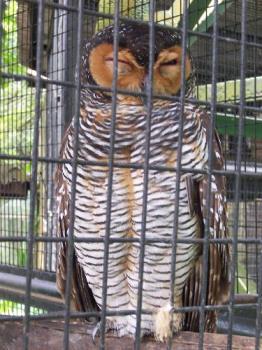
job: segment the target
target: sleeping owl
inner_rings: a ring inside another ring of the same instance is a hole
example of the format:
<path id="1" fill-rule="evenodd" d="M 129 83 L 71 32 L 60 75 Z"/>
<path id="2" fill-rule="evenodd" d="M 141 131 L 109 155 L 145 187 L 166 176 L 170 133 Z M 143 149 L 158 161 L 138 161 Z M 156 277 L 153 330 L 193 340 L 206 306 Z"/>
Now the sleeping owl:
<path id="1" fill-rule="evenodd" d="M 210 116 L 202 109 L 186 101 L 183 109 L 178 99 L 160 99 L 161 95 L 179 96 L 181 86 L 182 52 L 180 34 L 163 27 L 155 27 L 154 59 L 152 88 L 153 94 L 150 128 L 149 167 L 147 177 L 147 194 L 144 190 L 147 122 L 148 110 L 144 100 L 138 93 L 145 94 L 149 70 L 149 32 L 147 24 L 120 23 L 119 27 L 117 62 L 114 63 L 113 26 L 107 26 L 84 45 L 81 67 L 81 90 L 79 120 L 75 201 L 71 203 L 73 180 L 72 162 L 75 133 L 73 120 L 66 132 L 61 146 L 61 159 L 66 160 L 57 166 L 56 175 L 58 222 L 58 237 L 68 237 L 71 207 L 75 210 L 73 232 L 75 239 L 74 248 L 71 298 L 76 310 L 100 312 L 103 304 L 103 274 L 107 268 L 106 310 L 113 314 L 106 317 L 106 330 L 112 330 L 119 336 L 135 336 L 137 323 L 136 314 L 139 290 L 139 262 L 141 251 L 141 237 L 144 233 L 145 244 L 143 262 L 142 306 L 141 323 L 141 335 L 150 334 L 162 342 L 181 329 L 195 331 L 199 329 L 199 310 L 184 313 L 174 313 L 175 307 L 196 306 L 201 305 L 203 270 L 203 245 L 200 240 L 208 233 L 213 240 L 208 249 L 208 258 L 206 262 L 207 278 L 205 305 L 221 304 L 227 297 L 229 286 L 229 248 L 227 244 L 214 242 L 216 238 L 227 238 L 225 180 L 223 175 L 212 174 L 209 178 L 207 174 L 209 158 L 208 141 L 211 130 Z M 57 287 L 64 296 L 67 273 L 67 242 L 60 242 L 57 266 Z M 217 134 L 214 130 L 212 142 L 213 169 L 223 170 L 223 160 L 220 142 Z M 185 59 L 186 96 L 191 97 L 194 87 L 194 72 L 191 59 L 188 53 Z M 179 130 L 179 121 L 183 113 L 183 130 L 181 152 L 181 173 L 178 194 L 176 189 Z M 175 260 L 174 300 L 171 300 L 172 240 L 174 229 L 176 240 Z M 215 331 L 216 315 L 214 311 L 204 313 L 205 331 Z M 109 163 L 113 112 L 115 116 L 113 156 L 114 165 L 111 180 Z M 112 83 L 116 66 L 117 70 L 117 82 L 116 108 L 112 109 Z M 177 225 L 173 227 L 176 197 L 179 203 Z M 109 241 L 106 252 L 105 239 L 109 226 Z M 144 204 L 143 199 L 146 194 L 146 212 L 143 217 Z M 103 260 L 106 253 L 108 257 L 106 267 Z M 211 190 L 208 208 L 209 187 Z M 120 314 L 127 310 L 127 315 Z"/>

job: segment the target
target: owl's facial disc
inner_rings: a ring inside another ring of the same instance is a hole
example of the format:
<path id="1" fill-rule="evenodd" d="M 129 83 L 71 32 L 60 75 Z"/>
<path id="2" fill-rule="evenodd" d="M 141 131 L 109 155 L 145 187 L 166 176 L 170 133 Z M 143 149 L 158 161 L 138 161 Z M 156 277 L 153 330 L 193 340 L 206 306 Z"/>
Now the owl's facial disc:
<path id="1" fill-rule="evenodd" d="M 153 68 L 153 93 L 157 95 L 174 95 L 180 90 L 181 84 L 181 73 L 182 51 L 181 47 L 176 45 L 161 51 L 157 58 Z M 117 67 L 118 71 L 117 80 L 117 87 L 120 89 L 125 89 L 134 92 L 140 92 L 145 90 L 148 83 L 147 72 L 146 68 L 140 65 L 133 54 L 127 49 L 123 49 L 119 48 Z M 90 72 L 98 85 L 102 87 L 111 88 L 112 86 L 114 71 L 114 54 L 113 45 L 108 43 L 104 43 L 95 47 L 91 52 L 89 58 L 89 64 Z M 189 58 L 186 55 L 185 74 L 187 79 L 191 72 L 191 66 Z M 123 95 L 118 95 L 122 100 L 126 97 Z"/>
<path id="2" fill-rule="evenodd" d="M 159 54 L 154 67 L 154 93 L 160 95 L 175 95 L 179 91 L 181 86 L 182 66 L 182 48 L 176 45 L 170 48 L 164 50 Z M 191 65 L 188 56 L 186 56 L 185 69 L 185 76 L 187 80 L 191 72 Z"/>
<path id="3" fill-rule="evenodd" d="M 113 45 L 105 43 L 96 47 L 91 51 L 89 59 L 89 63 L 90 71 L 93 77 L 97 84 L 103 87 L 111 88 L 113 79 L 114 71 Z M 117 80 L 117 87 L 120 89 L 125 89 L 131 91 L 137 92 L 141 92 L 141 88 L 144 75 L 144 69 L 138 64 L 133 56 L 128 49 L 119 49 L 118 56 L 118 60 L 117 67 L 118 71 Z"/>
<path id="4" fill-rule="evenodd" d="M 118 70 L 118 74 L 119 76 L 129 74 L 131 73 L 133 68 L 131 64 L 127 60 L 121 59 L 119 57 L 118 62 L 118 67 L 117 65 Z M 105 58 L 105 64 L 109 69 L 112 73 L 113 69 L 114 61 L 113 56 L 112 58 L 111 55 Z"/>

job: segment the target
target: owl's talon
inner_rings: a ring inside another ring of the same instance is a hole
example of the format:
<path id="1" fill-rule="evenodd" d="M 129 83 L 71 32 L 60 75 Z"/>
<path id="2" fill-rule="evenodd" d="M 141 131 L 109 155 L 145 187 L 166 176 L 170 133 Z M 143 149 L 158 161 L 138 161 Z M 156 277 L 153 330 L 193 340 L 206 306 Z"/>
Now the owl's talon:
<path id="1" fill-rule="evenodd" d="M 100 332 L 101 322 L 99 321 L 94 328 L 92 334 L 92 338 L 94 345 L 95 343 L 95 339 L 97 335 L 99 335 Z"/>

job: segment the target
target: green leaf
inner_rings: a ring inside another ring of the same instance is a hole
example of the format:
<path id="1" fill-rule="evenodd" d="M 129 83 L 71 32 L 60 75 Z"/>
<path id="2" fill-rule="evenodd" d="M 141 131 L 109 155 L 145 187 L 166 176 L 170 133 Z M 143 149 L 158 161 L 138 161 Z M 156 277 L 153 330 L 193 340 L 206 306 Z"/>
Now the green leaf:
<path id="1" fill-rule="evenodd" d="M 14 302 L 10 300 L 8 300 L 0 299 L 0 313 L 1 315 L 20 316 L 24 316 L 25 312 L 25 305 L 21 303 Z M 43 314 L 47 313 L 47 311 L 41 308 L 32 307 L 31 305 L 30 310 L 30 314 L 32 315 L 36 315 Z"/>
<path id="2" fill-rule="evenodd" d="M 6 6 L 4 10 L 4 14 L 2 23 L 3 29 L 3 35 L 1 39 L 2 41 L 0 46 L 1 48 L 1 72 L 13 74 L 26 74 L 26 67 L 20 64 L 19 60 L 17 46 L 18 48 L 17 37 L 17 25 L 16 21 L 17 15 L 17 1 L 8 1 Z M 6 87 L 6 85 L 12 80 L 7 80 L 1 79 L 0 83 L 2 87 Z"/>

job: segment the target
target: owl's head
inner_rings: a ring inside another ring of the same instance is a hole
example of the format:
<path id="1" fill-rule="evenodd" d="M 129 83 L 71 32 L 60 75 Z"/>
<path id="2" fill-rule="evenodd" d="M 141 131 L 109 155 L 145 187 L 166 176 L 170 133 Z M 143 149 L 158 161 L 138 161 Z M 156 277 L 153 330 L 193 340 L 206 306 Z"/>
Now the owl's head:
<path id="1" fill-rule="evenodd" d="M 149 59 L 149 28 L 147 24 L 141 24 L 121 23 L 119 27 L 119 35 L 117 87 L 123 89 L 134 92 L 143 92 L 148 81 Z M 156 26 L 155 31 L 154 60 L 153 73 L 153 93 L 157 95 L 176 95 L 180 90 L 181 85 L 182 57 L 181 37 L 178 33 L 169 29 Z M 82 58 L 81 77 L 82 84 L 89 84 L 96 85 L 107 88 L 111 88 L 113 79 L 114 69 L 114 48 L 113 44 L 114 26 L 108 26 L 94 36 L 85 46 Z M 185 74 L 187 81 L 186 90 L 186 94 L 190 96 L 193 86 L 193 76 L 190 56 L 187 53 L 185 65 Z"/>

